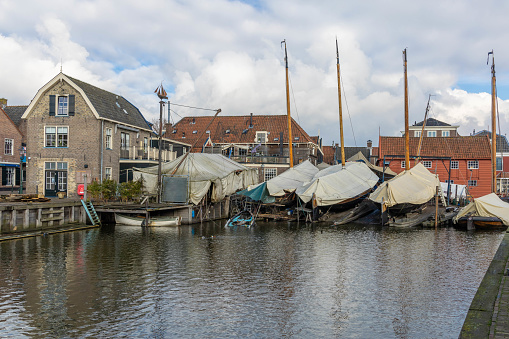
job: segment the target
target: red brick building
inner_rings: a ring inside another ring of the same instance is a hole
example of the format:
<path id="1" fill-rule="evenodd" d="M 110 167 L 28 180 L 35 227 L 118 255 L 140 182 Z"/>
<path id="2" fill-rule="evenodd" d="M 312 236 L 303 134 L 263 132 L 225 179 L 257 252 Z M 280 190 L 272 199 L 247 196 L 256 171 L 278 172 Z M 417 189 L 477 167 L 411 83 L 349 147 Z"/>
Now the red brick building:
<path id="1" fill-rule="evenodd" d="M 20 161 L 22 166 L 24 165 L 24 158 L 21 162 L 20 159 L 20 147 L 22 147 L 23 137 L 22 133 L 15 123 L 6 112 L 6 106 L 7 100 L 3 99 L 0 103 L 0 140 L 2 143 L 2 148 L 0 152 L 0 172 L 1 181 L 0 189 L 7 191 L 11 190 L 15 193 L 18 193 L 19 189 L 21 175 L 20 174 Z"/>
<path id="2" fill-rule="evenodd" d="M 487 136 L 457 136 L 453 137 L 424 137 L 421 149 L 422 163 L 433 173 L 438 173 L 441 183 L 451 179 L 451 183 L 468 186 L 470 194 L 474 197 L 482 196 L 491 192 L 491 149 L 490 142 Z M 378 165 L 382 167 L 385 157 L 385 164 L 396 173 L 402 172 L 405 168 L 405 137 L 380 137 L 379 144 L 379 156 Z M 414 167 L 417 153 L 419 137 L 410 137 L 410 166 Z"/>
<path id="3" fill-rule="evenodd" d="M 167 125 L 165 137 L 169 139 L 194 145 L 191 152 L 220 153 L 238 162 L 250 167 L 259 168 L 260 180 L 264 181 L 282 173 L 289 168 L 289 140 L 287 115 L 255 115 L 251 114 L 240 116 L 227 116 L 219 115 L 215 118 L 208 116 L 185 117 L 174 125 Z M 292 137 L 294 165 L 309 159 L 315 166 L 323 155 L 318 143 L 310 137 L 296 121 L 292 119 Z"/>

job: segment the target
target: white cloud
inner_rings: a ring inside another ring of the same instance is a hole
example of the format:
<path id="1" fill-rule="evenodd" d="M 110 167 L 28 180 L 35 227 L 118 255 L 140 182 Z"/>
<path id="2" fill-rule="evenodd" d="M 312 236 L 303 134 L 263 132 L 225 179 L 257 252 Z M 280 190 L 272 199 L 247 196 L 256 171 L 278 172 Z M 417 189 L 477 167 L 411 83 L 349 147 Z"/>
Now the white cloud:
<path id="1" fill-rule="evenodd" d="M 491 73 L 485 63 L 488 50 L 495 49 L 497 65 L 497 81 L 508 89 L 509 68 L 506 64 L 509 52 L 506 42 L 509 36 L 505 18 L 509 5 L 490 0 L 479 4 L 435 1 L 411 5 L 398 0 L 389 4 L 376 1 L 354 2 L 260 1 L 258 9 L 238 1 L 215 0 L 205 1 L 75 1 L 27 1 L 2 0 L 0 4 L 0 96 L 9 98 L 9 104 L 28 104 L 38 89 L 59 72 L 61 61 L 64 73 L 126 97 L 151 120 L 159 115 L 158 100 L 153 91 L 161 81 L 175 103 L 223 110 L 224 114 L 286 114 L 285 77 L 281 40 L 287 39 L 292 95 L 292 116 L 313 136 L 320 131 L 326 145 L 339 139 L 335 41 L 338 36 L 344 96 L 345 138 L 347 145 L 364 145 L 367 139 L 377 140 L 379 129 L 383 135 L 398 135 L 403 128 L 403 68 L 401 51 L 408 46 L 410 106 L 410 121 L 422 121 L 428 95 L 433 93 L 432 112 L 436 118 L 452 124 L 460 124 L 460 134 L 489 127 L 491 103 L 488 93 Z M 500 100 L 498 104 L 503 135 L 509 123 L 509 102 Z M 174 107 L 180 115 L 199 115 L 207 112 Z M 501 97 L 509 100 L 509 93 L 499 92 Z M 470 93 L 457 88 L 466 85 Z"/>

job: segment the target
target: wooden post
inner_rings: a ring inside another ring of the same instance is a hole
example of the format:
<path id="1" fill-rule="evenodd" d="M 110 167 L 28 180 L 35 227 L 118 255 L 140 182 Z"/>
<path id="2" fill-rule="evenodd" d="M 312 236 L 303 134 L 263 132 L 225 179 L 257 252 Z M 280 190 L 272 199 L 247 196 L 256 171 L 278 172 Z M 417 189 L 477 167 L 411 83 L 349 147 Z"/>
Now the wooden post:
<path id="1" fill-rule="evenodd" d="M 436 189 L 435 202 L 435 229 L 437 229 L 438 225 L 438 214 L 439 194 L 439 188 L 437 185 Z"/>
<path id="2" fill-rule="evenodd" d="M 405 170 L 410 170 L 409 149 L 409 118 L 408 113 L 409 115 L 408 109 L 409 111 L 408 102 L 408 91 L 407 68 L 407 59 L 406 48 L 403 52 L 404 66 L 404 86 L 405 106 L 404 104 L 405 112 Z"/>

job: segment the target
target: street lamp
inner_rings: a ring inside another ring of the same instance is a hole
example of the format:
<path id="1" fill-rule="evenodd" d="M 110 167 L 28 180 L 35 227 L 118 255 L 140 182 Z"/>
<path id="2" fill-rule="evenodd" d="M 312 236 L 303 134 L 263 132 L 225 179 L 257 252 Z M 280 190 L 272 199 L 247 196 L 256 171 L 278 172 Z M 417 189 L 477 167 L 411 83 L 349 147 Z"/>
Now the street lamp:
<path id="1" fill-rule="evenodd" d="M 23 194 L 23 164 L 25 157 L 25 148 L 24 146 L 20 146 L 19 150 L 20 160 L 20 183 L 19 194 Z"/>

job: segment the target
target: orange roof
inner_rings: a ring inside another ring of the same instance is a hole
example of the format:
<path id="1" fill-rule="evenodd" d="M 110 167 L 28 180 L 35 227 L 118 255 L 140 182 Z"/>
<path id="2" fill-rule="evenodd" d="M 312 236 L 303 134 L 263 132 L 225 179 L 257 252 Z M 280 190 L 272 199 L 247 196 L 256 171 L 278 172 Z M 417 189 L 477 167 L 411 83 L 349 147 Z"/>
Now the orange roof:
<path id="1" fill-rule="evenodd" d="M 191 144 L 195 142 L 206 129 L 210 132 L 210 136 L 213 143 L 218 144 L 227 144 L 231 143 L 240 144 L 251 144 L 255 143 L 256 131 L 264 131 L 268 132 L 268 138 L 267 143 L 272 143 L 279 144 L 280 132 L 283 132 L 283 142 L 288 144 L 288 121 L 286 115 L 263 115 L 223 116 L 219 115 L 213 120 L 212 116 L 204 116 L 186 117 L 182 119 L 170 128 L 166 133 L 165 137 L 174 140 Z M 292 136 L 294 143 L 304 143 L 313 142 L 307 133 L 292 118 Z M 208 137 L 206 132 L 197 143 L 194 150 L 201 149 Z M 252 127 L 250 129 L 250 123 L 252 123 Z M 213 122 L 208 126 L 211 121 Z"/>
<path id="2" fill-rule="evenodd" d="M 450 157 L 453 159 L 491 159 L 491 146 L 488 137 L 484 136 L 457 136 L 455 137 L 424 137 L 421 149 L 421 156 L 438 157 Z M 381 160 L 385 155 L 405 155 L 405 137 L 386 137 L 382 136 L 380 139 L 379 151 Z M 420 137 L 411 137 L 409 146 L 410 156 L 416 156 Z"/>

